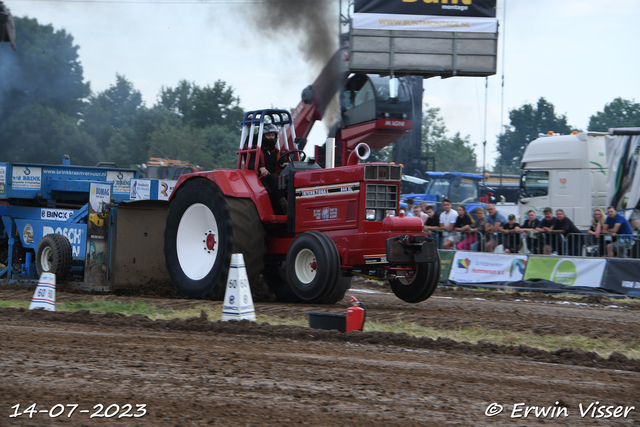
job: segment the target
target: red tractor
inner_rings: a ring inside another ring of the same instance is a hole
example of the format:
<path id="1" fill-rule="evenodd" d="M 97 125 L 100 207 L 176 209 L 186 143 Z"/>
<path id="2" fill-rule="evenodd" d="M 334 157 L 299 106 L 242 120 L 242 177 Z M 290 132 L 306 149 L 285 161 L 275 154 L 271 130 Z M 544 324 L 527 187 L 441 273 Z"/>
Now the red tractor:
<path id="1" fill-rule="evenodd" d="M 343 299 L 354 274 L 390 280 L 392 290 L 402 300 L 413 303 L 428 299 L 437 286 L 440 274 L 440 260 L 435 242 L 424 235 L 420 218 L 398 216 L 402 166 L 383 163 L 358 164 L 367 155 L 368 147 L 364 143 L 353 150 L 346 165 L 330 169 L 322 168 L 298 149 L 294 125 L 289 111 L 272 109 L 247 112 L 244 116 L 237 168 L 187 174 L 180 177 L 172 194 L 165 233 L 165 256 L 169 274 L 178 291 L 186 297 L 222 299 L 232 253 L 243 253 L 249 282 L 253 290 L 260 286 L 260 275 L 279 301 L 333 304 Z M 279 130 L 280 159 L 288 163 L 278 177 L 279 189 L 285 191 L 288 201 L 286 214 L 281 213 L 278 206 L 273 206 L 268 193 L 258 176 L 258 162 L 252 161 L 259 155 L 265 125 L 276 125 Z"/>

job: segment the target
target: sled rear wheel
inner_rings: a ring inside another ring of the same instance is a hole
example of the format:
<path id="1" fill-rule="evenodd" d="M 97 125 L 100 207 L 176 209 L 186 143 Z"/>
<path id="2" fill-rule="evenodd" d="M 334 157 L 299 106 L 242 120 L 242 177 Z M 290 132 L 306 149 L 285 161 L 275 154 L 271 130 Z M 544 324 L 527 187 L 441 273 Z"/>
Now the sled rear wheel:
<path id="1" fill-rule="evenodd" d="M 38 245 L 36 252 L 36 271 L 39 277 L 44 273 L 52 273 L 56 275 L 56 282 L 61 283 L 69 276 L 73 259 L 71 244 L 67 238 L 60 234 L 50 234 L 43 237 Z"/>

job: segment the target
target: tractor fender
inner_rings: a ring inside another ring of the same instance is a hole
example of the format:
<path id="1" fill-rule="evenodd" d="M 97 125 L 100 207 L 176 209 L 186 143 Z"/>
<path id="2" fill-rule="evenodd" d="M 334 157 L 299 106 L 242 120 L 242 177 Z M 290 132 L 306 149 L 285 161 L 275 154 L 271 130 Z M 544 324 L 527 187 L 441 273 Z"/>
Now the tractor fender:
<path id="1" fill-rule="evenodd" d="M 269 222 L 274 213 L 268 193 L 254 171 L 235 169 L 217 169 L 212 171 L 207 171 L 181 175 L 177 182 L 169 199 L 169 203 L 179 191 L 182 185 L 188 181 L 198 179 L 207 179 L 214 182 L 218 188 L 222 191 L 225 196 L 240 198 L 250 198 L 256 206 L 259 215 L 262 222 Z"/>

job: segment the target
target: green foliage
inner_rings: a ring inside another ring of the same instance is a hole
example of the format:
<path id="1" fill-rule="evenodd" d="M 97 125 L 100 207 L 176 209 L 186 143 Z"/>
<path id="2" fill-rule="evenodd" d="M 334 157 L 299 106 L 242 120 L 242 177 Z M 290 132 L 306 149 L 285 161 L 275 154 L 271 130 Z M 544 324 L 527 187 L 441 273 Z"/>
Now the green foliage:
<path id="1" fill-rule="evenodd" d="M 476 155 L 468 135 L 463 139 L 458 131 L 454 136 L 440 139 L 433 142 L 431 154 L 436 157 L 436 167 L 438 171 L 449 171 L 475 173 L 477 172 L 476 160 Z"/>
<path id="2" fill-rule="evenodd" d="M 0 82 L 0 92 L 3 96 L 7 114 L 18 110 L 30 104 L 37 104 L 57 110 L 61 113 L 73 116 L 77 115 L 81 109 L 82 101 L 89 93 L 89 85 L 83 83 L 82 68 L 78 59 L 78 46 L 73 46 L 73 37 L 63 30 L 55 31 L 51 25 L 40 25 L 36 19 L 22 18 L 15 18 L 16 36 L 19 41 L 17 52 L 6 49 L 0 49 L 0 64 L 3 64 Z"/>
<path id="3" fill-rule="evenodd" d="M 81 127 L 96 139 L 103 150 L 100 154 L 100 160 L 114 162 L 120 167 L 126 167 L 146 161 L 146 149 L 141 149 L 140 144 L 147 136 L 135 131 L 136 122 L 143 106 L 140 92 L 135 90 L 132 83 L 123 76 L 116 74 L 116 83 L 104 91 L 90 97 L 84 108 Z"/>
<path id="4" fill-rule="evenodd" d="M 236 124 L 242 120 L 243 111 L 238 105 L 240 100 L 233 95 L 233 89 L 220 80 L 216 81 L 213 87 L 207 86 L 201 88 L 195 84 L 182 80 L 175 89 L 162 87 L 158 104 L 179 115 L 183 120 L 185 124 L 198 128 L 216 125 L 223 125 L 227 126 Z"/>
<path id="5" fill-rule="evenodd" d="M 453 137 L 447 136 L 447 129 L 441 116 L 439 116 L 440 108 L 431 108 L 425 103 L 422 121 L 422 157 L 431 156 L 435 157 L 435 161 L 436 171 L 444 171 L 467 172 L 474 173 L 477 171 L 476 160 L 476 155 L 469 136 L 463 138 L 458 131 Z"/>
<path id="6" fill-rule="evenodd" d="M 0 52 L 0 148 L 3 154 L 2 161 L 16 161 L 50 163 L 60 163 L 63 154 L 69 154 L 78 161 L 87 164 L 95 163 L 99 151 L 95 140 L 77 126 L 84 99 L 90 92 L 89 85 L 82 82 L 82 68 L 78 59 L 78 46 L 73 46 L 73 38 L 63 30 L 55 31 L 51 25 L 40 25 L 35 18 L 15 18 L 18 47 L 16 52 L 5 48 L 4 43 Z"/>
<path id="7" fill-rule="evenodd" d="M 126 77 L 117 73 L 115 83 L 106 90 L 93 94 L 88 83 L 83 83 L 82 68 L 78 59 L 78 47 L 73 45 L 73 38 L 63 30 L 57 31 L 50 25 L 40 25 L 35 19 L 15 18 L 19 43 L 17 53 L 0 45 L 0 145 L 3 152 L 2 161 L 15 161 L 60 164 L 62 154 L 70 154 L 73 164 L 93 165 L 99 162 L 114 162 L 120 167 L 130 167 L 146 162 L 149 157 L 166 157 L 195 163 L 205 168 L 234 167 L 237 160 L 235 153 L 239 132 L 237 126 L 244 113 L 232 88 L 219 80 L 212 86 L 200 87 L 182 80 L 176 89 L 163 88 L 156 106 L 148 108 L 143 104 L 141 94 Z"/>
<path id="8" fill-rule="evenodd" d="M 206 169 L 225 167 L 235 167 L 237 159 L 235 153 L 239 133 L 236 125 L 244 113 L 238 106 L 221 104 L 228 101 L 234 104 L 238 100 L 232 97 L 232 88 L 225 89 L 225 83 L 217 82 L 214 88 L 201 88 L 194 84 L 182 81 L 177 89 L 163 88 L 159 104 L 149 109 L 143 105 L 140 94 L 124 76 L 116 75 L 116 83 L 105 91 L 90 97 L 85 110 L 82 127 L 95 137 L 103 148 L 103 161 L 115 162 L 119 167 L 131 167 L 147 162 L 150 156 L 188 161 Z"/>
<path id="9" fill-rule="evenodd" d="M 498 156 L 494 170 L 498 170 L 501 163 L 503 173 L 519 173 L 522 156 L 527 145 L 541 133 L 546 133 L 550 131 L 563 134 L 570 134 L 574 129 L 568 125 L 565 115 L 557 116 L 554 110 L 554 106 L 541 96 L 536 105 L 526 104 L 518 109 L 509 110 L 510 125 L 505 126 L 505 132 L 498 137 Z"/>
<path id="10" fill-rule="evenodd" d="M 640 127 L 640 103 L 637 103 L 632 100 L 626 100 L 619 97 L 614 99 L 611 103 L 606 104 L 603 112 L 598 112 L 590 117 L 588 129 L 590 131 L 608 132 L 609 128 L 630 127 Z"/>
<path id="11" fill-rule="evenodd" d="M 18 112 L 12 115 L 2 124 L 0 134 L 7 136 L 1 138 L 3 147 L 3 160 L 8 159 L 14 162 L 24 162 L 60 164 L 63 154 L 69 154 L 74 164 L 94 164 L 99 157 L 100 151 L 94 139 L 77 126 L 77 120 L 52 108 L 36 104 L 32 104 L 24 107 Z"/>
<path id="12" fill-rule="evenodd" d="M 119 130 L 131 124 L 133 121 L 137 111 L 142 105 L 142 98 L 140 92 L 135 90 L 132 83 L 123 76 L 116 74 L 116 84 L 104 91 L 95 95 L 90 96 L 84 110 L 82 126 L 99 140 L 101 144 L 108 145 L 109 138 L 115 134 Z"/>
<path id="13" fill-rule="evenodd" d="M 163 153 L 165 157 L 173 159 L 187 160 L 198 165 L 205 170 L 211 170 L 217 168 L 232 168 L 236 167 L 237 157 L 236 153 L 239 139 L 236 131 L 231 131 L 225 126 L 212 126 L 202 129 L 189 126 L 177 126 L 163 123 L 158 129 L 149 135 L 149 144 L 153 147 L 151 151 L 156 150 Z"/>
<path id="14" fill-rule="evenodd" d="M 209 170 L 219 168 L 236 168 L 238 157 L 236 152 L 239 148 L 239 131 L 235 130 L 230 130 L 228 126 L 209 126 L 203 130 L 203 136 L 207 150 L 208 157 L 205 162 L 200 164 L 205 170 Z"/>

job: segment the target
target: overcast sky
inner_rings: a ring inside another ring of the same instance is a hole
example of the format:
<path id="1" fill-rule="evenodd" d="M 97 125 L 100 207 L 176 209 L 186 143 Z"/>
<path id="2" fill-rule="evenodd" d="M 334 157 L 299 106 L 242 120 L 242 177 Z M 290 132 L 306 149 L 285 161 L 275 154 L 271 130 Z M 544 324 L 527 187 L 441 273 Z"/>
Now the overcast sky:
<path id="1" fill-rule="evenodd" d="M 175 87 L 182 78 L 205 87 L 220 79 L 233 87 L 245 110 L 270 107 L 293 108 L 299 103 L 301 90 L 314 81 L 318 73 L 318 64 L 313 64 L 298 49 L 302 39 L 295 32 L 256 31 L 256 26 L 278 25 L 278 18 L 257 22 L 250 18 L 258 0 L 4 0 L 14 16 L 36 18 L 40 24 L 51 24 L 56 30 L 65 29 L 79 47 L 79 59 L 84 68 L 84 77 L 94 92 L 103 91 L 115 83 L 116 73 L 124 75 L 142 94 L 147 106 L 153 105 L 162 86 Z M 555 106 L 557 114 L 565 114 L 571 126 L 586 130 L 590 116 L 599 111 L 616 97 L 640 101 L 640 59 L 637 44 L 640 40 L 640 0 L 498 0 L 499 38 L 498 75 L 488 77 L 488 103 L 485 128 L 485 78 L 457 77 L 446 79 L 432 78 L 424 81 L 424 101 L 432 107 L 438 107 L 450 133 L 459 132 L 477 146 L 478 163 L 481 167 L 483 157 L 482 142 L 487 140 L 486 161 L 488 166 L 494 163 L 496 137 L 500 132 L 500 124 L 509 125 L 508 111 L 544 97 Z M 338 28 L 338 0 L 324 0 L 333 2 L 335 11 L 327 20 Z M 312 135 L 317 143 L 323 142 L 324 126 L 317 126 Z M 504 96 L 501 86 L 504 42 Z M 299 0 L 311 4 L 322 0 Z"/>

